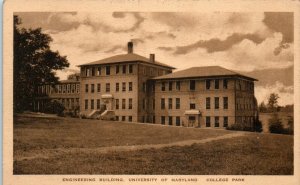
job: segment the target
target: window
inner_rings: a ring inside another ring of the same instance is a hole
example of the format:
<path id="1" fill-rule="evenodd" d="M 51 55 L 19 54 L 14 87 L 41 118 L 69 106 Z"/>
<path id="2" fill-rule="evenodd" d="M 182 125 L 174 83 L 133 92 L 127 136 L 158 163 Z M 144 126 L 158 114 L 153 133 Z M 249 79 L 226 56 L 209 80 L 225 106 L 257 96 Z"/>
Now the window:
<path id="1" fill-rule="evenodd" d="M 152 87 L 152 92 L 155 92 L 155 84 L 153 84 Z"/>
<path id="2" fill-rule="evenodd" d="M 163 97 L 161 100 L 161 109 L 165 109 L 165 99 Z"/>
<path id="3" fill-rule="evenodd" d="M 67 93 L 70 93 L 70 84 L 67 84 Z M 48 86 L 44 87 L 46 88 L 46 93 L 47 95 L 48 87 Z"/>
<path id="4" fill-rule="evenodd" d="M 153 118 L 152 122 L 155 123 L 156 122 L 155 117 L 154 115 L 153 117 L 152 120 Z"/>
<path id="5" fill-rule="evenodd" d="M 195 81 L 195 80 L 190 80 L 190 90 L 195 90 L 195 84 L 196 86 Z"/>
<path id="6" fill-rule="evenodd" d="M 225 79 L 223 81 L 223 88 L 226 89 L 228 88 L 228 81 L 229 80 Z"/>
<path id="7" fill-rule="evenodd" d="M 133 65 L 131 63 L 129 66 L 129 72 L 130 74 L 133 73 Z"/>
<path id="8" fill-rule="evenodd" d="M 210 117 L 206 117 L 206 127 L 210 127 Z"/>
<path id="9" fill-rule="evenodd" d="M 76 86 L 76 93 L 79 93 L 80 89 L 80 85 L 78 83 Z"/>
<path id="10" fill-rule="evenodd" d="M 89 69 L 87 67 L 85 71 L 86 72 L 85 75 L 86 77 L 89 76 Z"/>
<path id="11" fill-rule="evenodd" d="M 144 111 L 146 104 L 146 100 L 144 98 L 142 104 L 142 108 Z"/>
<path id="12" fill-rule="evenodd" d="M 122 109 L 125 109 L 126 107 L 126 100 L 124 99 L 122 99 Z"/>
<path id="13" fill-rule="evenodd" d="M 210 89 L 210 80 L 206 80 L 206 88 L 207 90 Z"/>
<path id="14" fill-rule="evenodd" d="M 87 84 L 85 84 L 85 92 L 88 93 L 89 85 Z"/>
<path id="15" fill-rule="evenodd" d="M 169 109 L 172 109 L 173 105 L 172 107 L 172 98 L 169 98 L 169 104 L 168 102 L 169 106 Z"/>
<path id="16" fill-rule="evenodd" d="M 162 82 L 161 86 L 162 84 L 161 88 L 161 91 L 165 91 L 165 82 Z"/>
<path id="17" fill-rule="evenodd" d="M 122 68 L 122 73 L 125 74 L 126 74 L 126 65 L 123 65 Z"/>
<path id="18" fill-rule="evenodd" d="M 110 75 L 110 66 L 107 66 L 105 67 L 106 71 L 106 75 Z"/>
<path id="19" fill-rule="evenodd" d="M 94 109 L 94 100 L 92 98 L 91 103 L 91 109 Z"/>
<path id="20" fill-rule="evenodd" d="M 132 122 L 132 116 L 129 116 L 128 119 L 129 122 Z"/>
<path id="21" fill-rule="evenodd" d="M 170 82 L 169 83 L 169 91 L 172 91 L 172 84 L 174 83 Z"/>
<path id="22" fill-rule="evenodd" d="M 180 98 L 176 98 L 176 109 L 180 109 Z"/>
<path id="23" fill-rule="evenodd" d="M 97 92 L 100 92 L 101 90 L 101 84 L 99 82 L 97 85 Z"/>
<path id="24" fill-rule="evenodd" d="M 132 98 L 129 98 L 128 107 L 128 109 L 132 109 Z"/>
<path id="25" fill-rule="evenodd" d="M 217 117 L 219 116 L 215 117 L 215 127 L 219 127 L 219 117 Z"/>
<path id="26" fill-rule="evenodd" d="M 155 99 L 152 99 L 152 109 L 155 110 Z"/>
<path id="27" fill-rule="evenodd" d="M 119 65 L 116 65 L 116 74 L 119 74 Z"/>
<path id="28" fill-rule="evenodd" d="M 178 115 L 176 118 L 176 126 L 180 126 L 180 117 Z"/>
<path id="29" fill-rule="evenodd" d="M 98 67 L 97 70 L 97 75 L 100 76 L 101 74 L 101 67 Z"/>
<path id="30" fill-rule="evenodd" d="M 116 105 L 115 103 L 116 109 L 117 111 L 119 108 L 119 99 L 116 99 Z"/>
<path id="31" fill-rule="evenodd" d="M 146 83 L 144 83 L 142 84 L 143 92 L 146 92 Z"/>
<path id="32" fill-rule="evenodd" d="M 119 116 L 116 116 L 116 121 L 119 121 Z"/>
<path id="33" fill-rule="evenodd" d="M 215 89 L 219 89 L 219 79 L 216 79 L 215 82 Z"/>
<path id="34" fill-rule="evenodd" d="M 161 124 L 165 125 L 165 116 L 161 116 Z"/>
<path id="35" fill-rule="evenodd" d="M 110 92 L 110 83 L 106 83 L 106 92 Z"/>
<path id="36" fill-rule="evenodd" d="M 125 121 L 126 119 L 126 117 L 124 116 L 122 116 L 122 121 Z"/>
<path id="37" fill-rule="evenodd" d="M 92 76 L 95 76 L 95 69 L 96 68 L 92 67 L 91 72 L 92 72 Z"/>
<path id="38" fill-rule="evenodd" d="M 196 109 L 196 107 L 195 103 L 190 103 L 190 109 Z"/>
<path id="39" fill-rule="evenodd" d="M 224 109 L 228 109 L 228 97 L 223 97 L 223 107 Z"/>
<path id="40" fill-rule="evenodd" d="M 85 110 L 89 109 L 88 108 L 88 101 L 89 100 L 85 99 Z M 64 104 L 64 103 L 63 102 L 63 104 Z"/>
<path id="41" fill-rule="evenodd" d="M 119 83 L 116 83 L 116 92 L 119 92 Z"/>
<path id="42" fill-rule="evenodd" d="M 124 82 L 122 82 L 122 91 L 125 92 L 126 90 L 126 83 Z"/>
<path id="43" fill-rule="evenodd" d="M 210 109 L 210 97 L 207 97 L 206 100 L 206 109 Z"/>
<path id="44" fill-rule="evenodd" d="M 100 107 L 100 99 L 97 99 L 97 108 L 99 111 Z"/>
<path id="45" fill-rule="evenodd" d="M 180 91 L 180 81 L 177 81 L 176 84 L 176 90 Z"/>
<path id="46" fill-rule="evenodd" d="M 72 84 L 71 92 L 74 93 L 75 93 L 75 84 Z"/>
<path id="47" fill-rule="evenodd" d="M 172 116 L 169 116 L 169 125 L 173 125 L 173 121 Z"/>
<path id="48" fill-rule="evenodd" d="M 214 99 L 215 101 L 215 109 L 219 109 L 219 97 L 215 97 Z"/>
<path id="49" fill-rule="evenodd" d="M 131 86 L 133 86 L 132 82 L 129 82 L 129 89 L 127 90 L 132 91 L 133 87 Z"/>
<path id="50" fill-rule="evenodd" d="M 224 119 L 223 122 L 223 127 L 227 127 L 228 125 L 228 117 L 227 116 L 222 119 Z"/>
<path id="51" fill-rule="evenodd" d="M 91 84 L 91 93 L 94 93 L 95 88 L 94 90 L 94 84 Z"/>

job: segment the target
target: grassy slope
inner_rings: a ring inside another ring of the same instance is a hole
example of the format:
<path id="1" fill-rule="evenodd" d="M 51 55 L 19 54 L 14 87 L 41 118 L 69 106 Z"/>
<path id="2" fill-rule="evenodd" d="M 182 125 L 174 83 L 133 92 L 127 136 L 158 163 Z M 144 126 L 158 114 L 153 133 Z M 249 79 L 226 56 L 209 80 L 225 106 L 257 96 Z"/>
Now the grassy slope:
<path id="1" fill-rule="evenodd" d="M 38 159 L 18 161 L 14 161 L 14 173 L 19 174 L 202 174 L 254 174 L 258 175 L 281 174 L 293 174 L 293 137 L 281 135 L 248 133 L 247 136 L 184 147 L 173 147 L 156 150 L 152 149 L 147 150 L 118 153 L 101 154 L 93 153 L 88 154 L 84 153 L 74 153 L 62 155 L 47 159 Z M 94 121 L 90 121 L 84 124 L 74 120 L 68 119 L 61 123 L 61 120 L 51 120 L 48 125 L 47 120 L 36 119 L 31 118 L 27 120 L 21 119 L 15 126 L 14 135 L 16 144 L 14 146 L 15 151 L 32 150 L 38 147 L 42 148 L 65 147 L 90 147 L 110 145 L 121 145 L 125 143 L 135 144 L 140 143 L 153 143 L 170 142 L 174 140 L 181 140 L 195 138 L 213 137 L 214 134 L 218 135 L 228 132 L 223 131 L 175 128 L 157 127 L 153 126 L 118 123 L 107 123 L 99 124 Z M 115 134 L 119 137 L 114 138 Z"/>

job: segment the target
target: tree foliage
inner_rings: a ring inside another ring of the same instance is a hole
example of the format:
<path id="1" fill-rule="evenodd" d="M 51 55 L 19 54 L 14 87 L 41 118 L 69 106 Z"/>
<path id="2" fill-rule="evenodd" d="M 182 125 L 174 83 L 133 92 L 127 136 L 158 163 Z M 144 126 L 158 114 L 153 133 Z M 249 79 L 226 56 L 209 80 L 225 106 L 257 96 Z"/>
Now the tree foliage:
<path id="1" fill-rule="evenodd" d="M 278 106 L 278 101 L 279 97 L 278 94 L 274 93 L 271 93 L 268 100 L 268 108 L 273 111 L 276 111 Z"/>
<path id="2" fill-rule="evenodd" d="M 281 121 L 279 118 L 278 114 L 276 113 L 274 113 L 269 121 L 269 131 L 272 133 L 276 133 L 281 134 L 285 132 L 285 130 Z"/>
<path id="3" fill-rule="evenodd" d="M 62 116 L 64 112 L 65 108 L 63 104 L 62 104 L 56 100 L 52 100 L 54 101 L 50 101 L 46 104 L 45 109 L 45 111 L 44 109 L 45 113 L 56 114 L 59 116 Z"/>
<path id="4" fill-rule="evenodd" d="M 52 51 L 49 45 L 52 39 L 49 35 L 42 33 L 41 28 L 35 29 L 28 29 L 20 28 L 21 21 L 18 16 L 14 16 L 14 46 L 13 50 L 14 56 L 13 60 L 14 66 L 13 65 L 14 75 L 14 111 L 18 111 L 17 112 L 31 109 L 32 103 L 35 97 L 35 90 L 37 86 L 44 83 L 51 84 L 57 83 L 58 79 L 55 75 L 55 71 L 63 69 L 69 66 L 66 56 L 60 56 L 59 51 Z"/>

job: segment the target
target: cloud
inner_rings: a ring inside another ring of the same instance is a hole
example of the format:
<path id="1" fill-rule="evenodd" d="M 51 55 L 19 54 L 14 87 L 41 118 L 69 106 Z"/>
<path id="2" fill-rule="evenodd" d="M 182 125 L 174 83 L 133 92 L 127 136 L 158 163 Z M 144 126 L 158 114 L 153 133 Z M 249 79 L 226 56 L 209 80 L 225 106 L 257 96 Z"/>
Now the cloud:
<path id="1" fill-rule="evenodd" d="M 283 37 L 282 43 L 292 43 L 294 39 L 294 16 L 293 12 L 265 12 L 265 17 L 263 21 L 272 31 L 282 33 Z"/>
<path id="2" fill-rule="evenodd" d="M 268 101 L 269 96 L 271 93 L 275 93 L 279 95 L 278 104 L 281 106 L 289 105 L 290 104 L 294 104 L 294 87 L 292 86 L 286 86 L 281 83 L 282 82 L 276 81 L 275 84 L 271 85 L 263 86 L 259 86 L 255 87 L 255 95 L 257 99 L 259 104 L 264 101 L 266 104 Z"/>
<path id="3" fill-rule="evenodd" d="M 247 39 L 252 41 L 257 44 L 261 43 L 264 39 L 259 37 L 258 35 L 252 34 L 238 34 L 236 33 L 231 35 L 224 40 L 222 40 L 215 38 L 208 40 L 203 40 L 197 41 L 197 42 L 190 45 L 176 47 L 176 52 L 175 50 L 174 54 L 185 54 L 200 47 L 206 49 L 208 53 L 222 51 L 226 50 L 230 48 L 234 45 L 242 41 L 242 40 Z"/>
<path id="4" fill-rule="evenodd" d="M 92 27 L 96 30 L 101 30 L 104 32 L 114 32 L 118 33 L 123 32 L 130 32 L 134 31 L 139 28 L 140 24 L 144 21 L 144 18 L 138 13 L 115 12 L 111 13 L 81 12 L 78 12 L 78 13 L 70 15 L 71 14 L 62 14 L 60 17 L 60 21 L 66 23 L 76 23 L 88 25 Z"/>

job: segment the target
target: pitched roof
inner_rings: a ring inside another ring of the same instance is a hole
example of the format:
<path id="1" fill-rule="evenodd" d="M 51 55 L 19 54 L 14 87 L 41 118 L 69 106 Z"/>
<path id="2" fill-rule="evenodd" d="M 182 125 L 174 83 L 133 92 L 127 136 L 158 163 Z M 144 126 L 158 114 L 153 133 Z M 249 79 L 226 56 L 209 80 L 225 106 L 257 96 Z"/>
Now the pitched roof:
<path id="1" fill-rule="evenodd" d="M 116 55 L 111 57 L 105 58 L 104 59 L 92 62 L 80 65 L 78 66 L 86 66 L 91 65 L 104 64 L 119 63 L 135 61 L 138 61 L 151 64 L 153 65 L 157 65 L 174 69 L 176 69 L 173 67 L 160 62 L 156 61 L 154 63 L 149 60 L 151 59 L 132 53 L 127 53 L 129 54 L 124 54 Z"/>
<path id="2" fill-rule="evenodd" d="M 179 71 L 165 75 L 156 77 L 152 79 L 174 79 L 183 78 L 208 77 L 227 76 L 238 76 L 250 79 L 251 80 L 257 81 L 258 80 L 248 76 L 246 76 L 241 74 L 224 68 L 219 66 L 208 66 L 204 67 L 194 67 Z"/>

